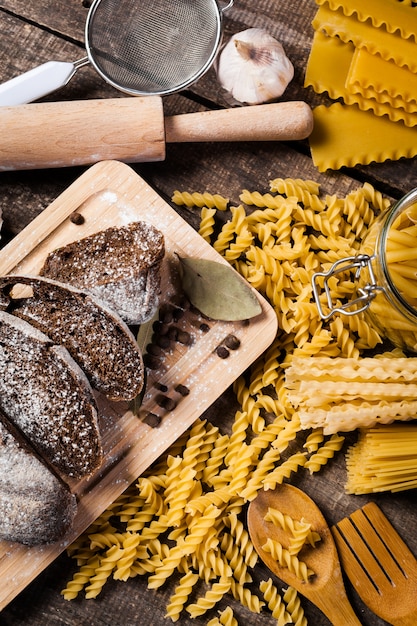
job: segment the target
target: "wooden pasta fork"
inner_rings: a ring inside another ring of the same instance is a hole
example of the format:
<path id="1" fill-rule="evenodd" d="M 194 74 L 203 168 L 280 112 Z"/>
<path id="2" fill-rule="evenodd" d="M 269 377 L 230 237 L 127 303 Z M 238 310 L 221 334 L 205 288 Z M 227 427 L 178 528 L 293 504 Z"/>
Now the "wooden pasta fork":
<path id="1" fill-rule="evenodd" d="M 375 503 L 369 503 L 331 528 L 339 553 L 342 566 L 361 599 L 375 614 L 394 626 L 415 626 L 417 622 L 417 560 L 379 508 Z"/>

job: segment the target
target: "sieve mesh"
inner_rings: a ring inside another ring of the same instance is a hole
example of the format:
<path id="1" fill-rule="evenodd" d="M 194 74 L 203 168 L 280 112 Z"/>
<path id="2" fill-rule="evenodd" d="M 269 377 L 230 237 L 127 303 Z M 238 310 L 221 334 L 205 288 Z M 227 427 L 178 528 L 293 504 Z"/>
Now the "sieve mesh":
<path id="1" fill-rule="evenodd" d="M 214 59 L 221 37 L 221 17 L 216 0 L 97 0 L 90 12 L 86 27 L 86 42 L 90 61 L 107 81 L 123 91 L 135 94 L 163 94 L 180 90 L 198 79 L 208 68 Z"/>

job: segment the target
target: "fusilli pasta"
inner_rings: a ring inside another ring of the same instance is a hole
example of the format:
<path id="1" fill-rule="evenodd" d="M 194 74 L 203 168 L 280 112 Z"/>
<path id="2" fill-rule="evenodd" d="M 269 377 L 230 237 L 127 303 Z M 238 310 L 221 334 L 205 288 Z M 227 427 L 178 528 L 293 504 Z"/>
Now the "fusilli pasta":
<path id="1" fill-rule="evenodd" d="M 193 616 L 202 615 L 227 595 L 230 602 L 239 602 L 247 611 L 259 613 L 266 602 L 275 619 L 288 619 L 298 626 L 306 626 L 306 621 L 296 591 L 290 588 L 280 597 L 269 581 L 264 581 L 259 589 L 264 595 L 264 602 L 248 585 L 256 576 L 256 556 L 244 525 L 243 507 L 262 489 L 272 489 L 301 468 L 317 472 L 339 448 L 340 439 L 324 440 L 321 428 L 307 433 L 301 431 L 299 414 L 289 400 L 285 374 L 293 359 L 299 357 L 358 357 L 362 351 L 376 346 L 381 339 L 361 314 L 326 324 L 319 319 L 313 298 L 311 279 L 313 272 L 326 269 L 342 256 L 353 256 L 360 248 L 361 238 L 388 202 L 367 184 L 343 198 L 332 195 L 321 195 L 319 185 L 313 181 L 276 178 L 270 181 L 269 193 L 243 190 L 237 206 L 229 206 L 229 200 L 218 194 L 175 192 L 171 198 L 175 204 L 201 208 L 200 233 L 248 282 L 268 299 L 276 313 L 279 329 L 273 345 L 233 384 L 238 406 L 230 434 L 199 418 L 165 454 L 86 530 L 67 551 L 81 567 L 62 592 L 65 599 L 72 599 L 82 591 L 90 598 L 97 596 L 110 576 L 124 580 L 128 577 L 145 576 L 150 589 L 157 589 L 170 579 L 174 586 L 167 607 L 167 617 L 177 622 L 183 610 Z M 320 538 L 305 525 L 293 527 L 287 549 L 274 544 L 267 547 L 306 581 L 312 573 L 298 556 L 307 544 L 313 546 Z M 353 293 L 352 281 L 343 278 L 330 281 L 331 292 L 340 303 L 346 302 Z M 238 626 L 230 607 L 213 619 L 224 626 Z"/>

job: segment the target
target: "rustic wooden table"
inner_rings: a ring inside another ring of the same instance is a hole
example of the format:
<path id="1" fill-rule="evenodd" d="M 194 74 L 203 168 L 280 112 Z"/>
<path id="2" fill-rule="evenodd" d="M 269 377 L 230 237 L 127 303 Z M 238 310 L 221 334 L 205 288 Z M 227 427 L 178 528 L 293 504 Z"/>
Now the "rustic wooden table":
<path id="1" fill-rule="evenodd" d="M 321 183 L 324 192 L 344 194 L 366 180 L 388 195 L 396 199 L 417 185 L 416 160 L 405 160 L 334 172 L 319 174 L 311 161 L 307 141 L 290 143 L 237 143 L 168 145 L 165 162 L 135 165 L 134 169 L 169 202 L 174 189 L 217 191 L 237 201 L 239 193 L 244 188 L 267 190 L 268 181 L 274 177 L 295 177 L 312 179 Z M 0 624 L 7 626 L 26 624 L 33 626 L 84 626 L 145 624 L 159 626 L 170 623 L 164 616 L 172 584 L 153 592 L 147 589 L 146 580 L 137 577 L 126 582 L 110 581 L 96 600 L 78 599 L 67 603 L 59 593 L 73 574 L 75 564 L 63 554 L 0 613 Z M 4 81 L 43 62 L 50 60 L 73 61 L 83 56 L 84 28 L 89 0 L 68 0 L 64 2 L 49 0 L 0 0 L 0 80 Z M 225 37 L 250 27 L 262 27 L 281 40 L 295 67 L 295 76 L 285 95 L 286 100 L 304 100 L 314 105 L 323 100 L 303 87 L 304 73 L 312 41 L 311 21 L 317 8 L 313 0 L 258 0 L 255 4 L 249 0 L 235 0 L 235 5 L 224 18 Z M 6 242 L 19 232 L 87 168 L 79 167 L 65 169 L 0 172 L 0 206 L 3 216 L 2 243 Z M 317 501 L 329 523 L 334 523 L 369 500 L 362 496 L 347 496 L 344 491 L 345 475 L 344 457 L 340 453 L 321 473 L 297 482 Z M 210 71 L 188 91 L 164 98 L 164 110 L 167 115 L 225 106 L 214 72 Z M 410 491 L 398 495 L 386 494 L 374 497 L 416 555 L 417 549 L 415 495 Z M 123 97 L 99 77 L 91 67 L 80 70 L 69 85 L 47 99 L 71 100 L 97 98 Z M 226 430 L 236 410 L 234 394 L 229 389 L 204 416 Z M 264 613 L 257 615 L 232 602 L 239 624 L 268 625 L 276 622 Z M 368 610 L 348 585 L 350 599 L 364 626 L 378 626 L 384 622 Z M 303 605 L 310 625 L 324 626 L 330 622 L 306 600 Z M 198 211 L 177 209 L 184 218 L 196 228 L 199 222 Z M 191 620 L 186 614 L 180 624 L 206 624 L 207 616 Z M 259 564 L 259 576 L 268 574 Z M 48 142 L 48 128 L 44 127 L 45 141 Z"/>

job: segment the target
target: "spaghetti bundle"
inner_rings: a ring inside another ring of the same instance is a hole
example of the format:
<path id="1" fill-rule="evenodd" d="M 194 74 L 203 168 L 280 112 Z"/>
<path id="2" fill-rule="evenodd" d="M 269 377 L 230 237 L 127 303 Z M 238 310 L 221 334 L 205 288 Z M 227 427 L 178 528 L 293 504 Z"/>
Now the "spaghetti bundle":
<path id="1" fill-rule="evenodd" d="M 389 491 L 396 492 L 417 487 L 417 422 L 407 424 L 395 424 L 387 426 L 378 426 L 373 428 L 361 430 L 357 443 L 351 446 L 346 455 L 346 461 L 348 477 L 346 488 L 347 492 L 353 494 L 363 494 L 375 492 Z"/>

